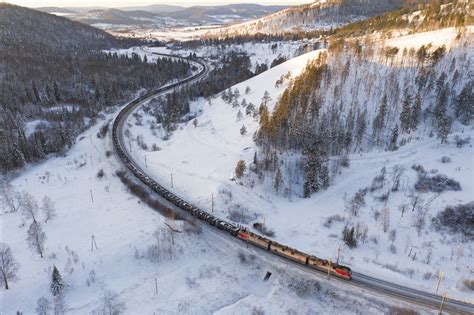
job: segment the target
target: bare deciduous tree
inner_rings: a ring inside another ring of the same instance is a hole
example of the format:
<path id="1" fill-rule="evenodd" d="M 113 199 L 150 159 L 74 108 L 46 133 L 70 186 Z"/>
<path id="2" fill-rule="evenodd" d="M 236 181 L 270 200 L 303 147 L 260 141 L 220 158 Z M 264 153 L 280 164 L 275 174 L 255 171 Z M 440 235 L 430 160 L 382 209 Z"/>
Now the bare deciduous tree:
<path id="1" fill-rule="evenodd" d="M 51 308 L 52 310 L 51 303 L 47 298 L 43 297 L 42 297 L 37 300 L 36 310 L 36 314 L 39 315 L 46 315 L 50 314 Z"/>
<path id="2" fill-rule="evenodd" d="M 44 247 L 45 239 L 46 241 L 46 236 L 42 229 L 41 225 L 37 222 L 33 221 L 30 226 L 28 230 L 28 235 L 27 240 L 30 247 L 33 250 L 39 254 L 42 259 L 43 257 Z"/>
<path id="3" fill-rule="evenodd" d="M 45 218 L 45 222 L 47 222 L 51 219 L 53 219 L 56 215 L 56 211 L 54 203 L 49 196 L 44 196 L 42 200 L 42 208 Z"/>
<path id="4" fill-rule="evenodd" d="M 27 219 L 31 219 L 35 222 L 37 222 L 36 218 L 37 216 L 38 208 L 39 208 L 37 203 L 34 197 L 26 191 L 22 191 L 20 199 L 20 204 L 22 211 L 23 216 Z"/>
<path id="5" fill-rule="evenodd" d="M 16 212 L 20 208 L 18 192 L 14 189 L 12 185 L 6 181 L 4 181 L 1 186 L 0 189 L 0 202 L 4 204 L 10 211 L 11 212 Z"/>
<path id="6" fill-rule="evenodd" d="M 125 303 L 119 300 L 118 294 L 109 290 L 106 290 L 101 298 L 99 307 L 95 311 L 94 313 L 100 315 L 119 315 L 124 313 L 126 308 Z"/>
<path id="7" fill-rule="evenodd" d="M 18 270 L 19 265 L 13 257 L 12 251 L 8 245 L 4 243 L 0 243 L 0 270 L 1 274 L 6 290 L 10 289 L 9 288 L 8 281 L 16 279 L 16 275 Z"/>

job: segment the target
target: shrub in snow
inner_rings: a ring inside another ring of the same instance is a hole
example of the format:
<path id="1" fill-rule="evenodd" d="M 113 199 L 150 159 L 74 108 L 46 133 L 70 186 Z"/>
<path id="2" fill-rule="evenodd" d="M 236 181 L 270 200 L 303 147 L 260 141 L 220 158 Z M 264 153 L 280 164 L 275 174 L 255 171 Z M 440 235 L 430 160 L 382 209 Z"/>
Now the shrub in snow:
<path id="1" fill-rule="evenodd" d="M 424 192 L 430 192 L 428 191 L 439 193 L 446 191 L 460 191 L 461 189 L 460 183 L 441 174 L 432 177 L 426 176 L 419 176 L 417 182 L 414 187 L 417 191 Z"/>
<path id="2" fill-rule="evenodd" d="M 256 213 L 250 213 L 248 209 L 248 208 L 245 207 L 239 204 L 232 204 L 229 210 L 229 215 L 227 216 L 229 220 L 240 223 L 244 224 L 248 224 L 252 221 L 258 218 Z"/>
<path id="3" fill-rule="evenodd" d="M 464 139 L 460 137 L 457 134 L 455 138 L 456 145 L 458 148 L 462 148 L 465 145 L 470 143 L 471 138 L 469 137 L 464 138 Z"/>
<path id="4" fill-rule="evenodd" d="M 202 233 L 202 228 L 200 223 L 195 220 L 191 222 L 187 221 L 184 221 L 183 231 L 189 234 L 195 234 L 197 235 Z"/>
<path id="5" fill-rule="evenodd" d="M 97 178 L 102 179 L 104 177 L 105 173 L 103 170 L 104 169 L 100 169 L 97 174 Z"/>
<path id="6" fill-rule="evenodd" d="M 439 213 L 432 220 L 433 224 L 437 230 L 446 230 L 452 233 L 460 233 L 469 240 L 474 240 L 474 202 L 470 202 L 470 203 L 453 206 L 449 206 Z"/>
<path id="7" fill-rule="evenodd" d="M 426 173 L 426 172 L 423 166 L 418 164 L 414 164 L 413 166 L 412 164 L 412 169 L 416 171 L 419 175 L 422 174 Z"/>
<path id="8" fill-rule="evenodd" d="M 467 279 L 463 281 L 464 284 L 466 288 L 467 288 L 474 291 L 474 279 Z"/>
<path id="9" fill-rule="evenodd" d="M 271 229 L 267 228 L 264 224 L 257 222 L 253 224 L 253 227 L 262 234 L 269 237 L 273 237 L 275 234 L 275 232 Z"/>
<path id="10" fill-rule="evenodd" d="M 254 306 L 252 310 L 252 315 L 265 315 L 265 313 L 263 309 L 263 308 L 255 306 Z"/>
<path id="11" fill-rule="evenodd" d="M 331 227 L 333 222 L 344 222 L 345 220 L 345 218 L 339 215 L 334 215 L 327 218 L 325 224 L 324 222 L 324 226 L 327 228 L 329 228 Z"/>
<path id="12" fill-rule="evenodd" d="M 305 278 L 304 277 L 300 277 L 296 276 L 298 277 L 292 277 L 288 282 L 288 287 L 291 291 L 295 292 L 298 297 L 304 298 L 309 297 L 313 297 L 318 294 L 321 290 L 321 286 L 319 282 L 314 280 Z"/>
<path id="13" fill-rule="evenodd" d="M 94 312 L 94 314 L 101 315 L 119 315 L 124 313 L 126 309 L 125 303 L 119 300 L 118 294 L 112 291 L 108 290 L 103 293 L 103 294 L 100 300 L 100 303 L 98 307 Z"/>
<path id="14" fill-rule="evenodd" d="M 39 315 L 46 315 L 50 314 L 51 309 L 52 311 L 51 303 L 47 298 L 43 297 L 42 297 L 37 300 L 36 310 L 36 314 Z"/>
<path id="15" fill-rule="evenodd" d="M 447 157 L 448 156 L 444 156 L 441 158 L 441 162 L 444 164 L 449 163 L 451 162 L 451 158 Z"/>
<path id="16" fill-rule="evenodd" d="M 350 228 L 347 226 L 345 226 L 343 230 L 343 239 L 346 245 L 350 247 L 348 248 L 353 248 L 357 247 L 357 241 L 355 233 L 355 229 L 353 226 Z"/>
<path id="17" fill-rule="evenodd" d="M 384 167 L 383 167 L 378 175 L 373 179 L 370 189 L 371 192 L 381 189 L 384 185 L 386 172 L 386 168 Z"/>
<path id="18" fill-rule="evenodd" d="M 367 188 L 363 188 L 365 189 L 359 189 L 350 200 L 346 202 L 345 208 L 349 211 L 350 211 L 352 215 L 357 216 L 359 212 L 360 209 L 366 204 L 365 201 L 365 196 L 367 193 Z"/>

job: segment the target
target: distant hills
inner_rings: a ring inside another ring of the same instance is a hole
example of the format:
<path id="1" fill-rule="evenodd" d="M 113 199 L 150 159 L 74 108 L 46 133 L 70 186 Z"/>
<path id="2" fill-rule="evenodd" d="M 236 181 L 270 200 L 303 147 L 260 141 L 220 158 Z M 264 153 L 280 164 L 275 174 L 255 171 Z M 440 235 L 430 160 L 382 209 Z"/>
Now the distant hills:
<path id="1" fill-rule="evenodd" d="M 70 8 L 48 7 L 38 8 L 37 10 L 45 12 L 63 15 L 73 20 L 88 24 L 108 24 L 125 26 L 126 25 L 143 25 L 158 26 L 174 24 L 181 24 L 185 22 L 196 24 L 219 24 L 258 18 L 278 11 L 287 7 L 285 6 L 266 6 L 255 4 L 235 4 L 216 6 L 204 6 L 182 7 L 173 5 L 169 5 L 155 4 L 157 5 L 139 6 L 134 6 L 122 8 L 104 8 L 100 7 L 88 8 Z"/>
<path id="2" fill-rule="evenodd" d="M 408 1 L 402 0 L 326 0 L 298 6 L 293 6 L 275 13 L 262 17 L 258 19 L 234 25 L 222 30 L 227 34 L 254 34 L 258 33 L 273 34 L 296 31 L 308 31 L 320 29 L 327 29 L 381 14 L 388 11 L 399 9 Z M 411 2 L 418 2 L 414 0 Z"/>

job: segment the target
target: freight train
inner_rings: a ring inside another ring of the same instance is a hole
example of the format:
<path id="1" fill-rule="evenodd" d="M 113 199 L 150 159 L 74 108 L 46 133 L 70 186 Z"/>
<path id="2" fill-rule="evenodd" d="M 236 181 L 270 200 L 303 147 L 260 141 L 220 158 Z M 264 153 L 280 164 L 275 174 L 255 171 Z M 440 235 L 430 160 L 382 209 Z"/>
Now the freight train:
<path id="1" fill-rule="evenodd" d="M 193 60 L 193 62 L 199 64 L 201 68 L 200 72 L 178 82 L 162 87 L 143 95 L 131 102 L 121 110 L 114 122 L 112 131 L 113 145 L 117 154 L 127 168 L 142 182 L 163 198 L 202 221 L 206 222 L 210 225 L 231 235 L 245 242 L 301 264 L 346 280 L 352 279 L 352 273 L 350 268 L 336 263 L 313 256 L 281 244 L 247 230 L 247 229 L 228 222 L 216 217 L 209 213 L 185 201 L 159 184 L 148 176 L 132 159 L 126 150 L 122 140 L 121 127 L 130 112 L 143 102 L 148 99 L 156 95 L 173 89 L 178 86 L 197 79 L 207 71 L 206 65 L 199 61 Z M 179 57 L 160 54 L 166 57 L 170 57 L 179 58 Z"/>

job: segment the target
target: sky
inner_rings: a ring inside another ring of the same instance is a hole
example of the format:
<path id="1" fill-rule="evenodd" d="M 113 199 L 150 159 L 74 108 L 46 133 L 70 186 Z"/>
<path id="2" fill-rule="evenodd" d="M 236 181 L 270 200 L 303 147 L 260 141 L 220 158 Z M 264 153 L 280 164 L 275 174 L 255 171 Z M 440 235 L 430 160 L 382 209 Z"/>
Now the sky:
<path id="1" fill-rule="evenodd" d="M 289 0 L 285 1 L 265 0 L 197 0 L 193 1 L 187 0 L 177 0 L 173 1 L 161 0 L 83 0 L 79 1 L 75 0 L 8 0 L 4 1 L 0 0 L 0 2 L 6 2 L 22 6 L 31 7 L 58 6 L 56 7 L 87 7 L 91 6 L 110 7 L 116 7 L 137 6 L 155 4 L 171 4 L 184 6 L 199 5 L 220 5 L 232 3 L 256 3 L 264 5 L 294 5 L 313 2 L 315 0 Z"/>

